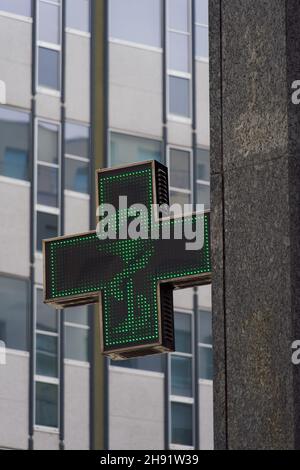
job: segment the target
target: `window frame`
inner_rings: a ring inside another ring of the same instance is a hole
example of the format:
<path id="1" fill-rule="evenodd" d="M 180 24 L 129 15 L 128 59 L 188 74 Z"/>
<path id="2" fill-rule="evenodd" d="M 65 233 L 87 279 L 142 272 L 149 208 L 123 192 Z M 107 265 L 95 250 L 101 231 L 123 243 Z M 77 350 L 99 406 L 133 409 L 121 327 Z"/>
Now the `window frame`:
<path id="1" fill-rule="evenodd" d="M 197 15 L 195 15 L 195 46 L 195 59 L 201 62 L 208 63 L 209 63 L 209 24 L 206 24 L 197 22 L 196 17 L 197 19 Z M 197 29 L 198 27 L 205 28 L 207 29 L 208 39 L 208 56 L 206 57 L 197 55 L 197 33 L 198 35 Z M 197 0 L 195 2 L 195 10 L 197 7 Z M 208 20 L 209 22 L 209 17 Z M 209 0 L 205 0 L 207 1 Z"/>
<path id="2" fill-rule="evenodd" d="M 35 82 L 36 88 L 36 92 L 39 93 L 59 97 L 61 96 L 62 86 L 62 49 L 63 23 L 62 25 L 63 17 L 62 10 L 63 6 L 61 0 L 58 2 L 54 0 L 36 0 L 36 46 L 35 50 L 36 58 Z M 43 41 L 39 39 L 40 12 L 40 2 L 58 6 L 59 10 L 59 32 L 60 36 L 59 40 L 59 44 L 52 43 Z M 39 52 L 40 48 L 42 48 L 58 52 L 59 60 L 59 65 L 58 69 L 59 75 L 59 85 L 58 89 L 56 89 L 39 84 Z"/>
<path id="3" fill-rule="evenodd" d="M 0 7 L 0 16 L 4 16 L 10 18 L 16 19 L 22 21 L 32 23 L 32 2 L 33 1 L 29 0 L 30 8 L 31 12 L 30 16 L 26 15 L 23 15 L 19 13 L 11 12 L 7 10 L 2 10 Z"/>
<path id="4" fill-rule="evenodd" d="M 67 12 L 68 8 L 67 3 L 71 0 L 67 0 L 65 8 L 66 8 L 66 21 L 65 32 L 73 34 L 78 34 L 76 35 L 82 36 L 87 38 L 91 38 L 92 22 L 92 7 L 91 0 L 86 0 L 84 1 L 88 2 L 89 16 L 89 32 L 85 31 L 75 28 L 68 26 L 67 21 Z"/>
<path id="5" fill-rule="evenodd" d="M 33 361 L 34 381 L 33 403 L 34 429 L 37 431 L 41 431 L 55 433 L 59 433 L 60 423 L 60 402 L 59 398 L 60 376 L 60 355 L 61 357 L 60 343 L 59 339 L 61 334 L 60 327 L 60 323 L 61 322 L 57 321 L 57 333 L 47 332 L 43 330 L 39 330 L 36 328 L 37 324 L 37 290 L 43 290 L 43 286 L 39 284 L 34 284 L 33 303 L 33 314 L 34 324 L 33 345 L 34 357 Z M 57 386 L 57 427 L 45 426 L 37 423 L 36 404 L 36 384 L 38 383 L 53 385 Z M 37 351 L 36 346 L 37 342 L 36 340 L 37 334 L 43 334 L 46 336 L 57 337 L 58 341 L 57 356 L 57 378 L 50 377 L 38 375 L 36 372 L 37 360 Z M 54 312 L 58 317 L 58 309 Z"/>
<path id="6" fill-rule="evenodd" d="M 62 176 L 61 171 L 61 150 L 62 128 L 61 123 L 47 119 L 36 117 L 35 119 L 34 126 L 35 130 L 34 135 L 34 189 L 34 235 L 33 239 L 35 255 L 42 257 L 42 251 L 37 250 L 37 242 L 38 238 L 37 229 L 37 214 L 38 212 L 57 216 L 58 235 L 61 231 L 61 222 L 60 218 L 62 201 L 61 186 L 61 180 Z M 40 161 L 38 159 L 38 137 L 39 139 L 38 131 L 40 122 L 43 122 L 47 124 L 55 125 L 58 130 L 58 160 L 57 164 L 53 164 L 45 162 L 41 162 L 43 166 L 54 168 L 58 170 L 58 203 L 57 207 L 48 206 L 39 204 L 37 199 L 38 195 L 38 166 L 41 165 Z"/>
<path id="7" fill-rule="evenodd" d="M 211 186 L 210 177 L 208 181 L 197 178 L 197 174 L 195 175 L 196 179 L 196 191 L 195 198 L 198 204 L 200 204 L 199 200 L 198 202 L 198 197 L 197 195 L 198 191 L 198 187 L 202 185 L 207 187 L 210 188 Z M 196 161 L 196 167 L 197 165 L 197 159 L 198 155 L 197 154 L 198 150 L 203 150 L 208 152 L 210 158 L 210 149 L 209 147 L 201 146 L 197 146 L 196 151 L 195 157 Z"/>
<path id="8" fill-rule="evenodd" d="M 65 161 L 64 162 L 66 167 L 68 161 L 71 160 L 80 162 L 88 164 L 88 175 L 91 170 L 91 126 L 88 124 L 80 122 L 76 122 L 71 120 L 66 120 L 64 124 L 64 131 L 67 124 L 72 124 L 84 127 L 88 130 L 89 136 L 89 150 L 88 148 L 89 157 L 83 157 L 69 153 L 65 151 L 64 156 Z M 78 196 L 87 196 L 89 199 L 91 190 L 90 185 L 90 178 L 88 178 L 88 192 L 83 192 L 72 190 L 66 187 L 66 181 L 63 182 L 64 191 L 66 191 L 69 193 L 75 194 Z M 64 142 L 64 147 L 66 150 L 66 133 L 65 131 L 63 136 Z"/>
<path id="9" fill-rule="evenodd" d="M 170 185 L 169 189 L 170 193 L 170 195 L 172 191 L 187 195 L 190 197 L 190 203 L 188 204 L 192 204 L 193 192 L 193 177 L 194 179 L 193 172 L 193 150 L 190 148 L 188 148 L 181 146 L 169 144 L 167 147 L 167 166 L 169 170 L 170 174 L 170 182 L 171 180 L 171 174 L 172 170 L 171 161 L 171 154 L 172 150 L 180 151 L 189 154 L 190 175 L 189 181 L 190 187 L 189 189 L 179 188 Z"/>
<path id="10" fill-rule="evenodd" d="M 195 333 L 197 337 L 197 348 L 198 360 L 200 364 L 200 347 L 208 349 L 213 350 L 213 344 L 206 343 L 200 342 L 200 341 L 198 337 L 198 331 Z M 202 306 L 198 306 L 197 308 L 197 312 L 199 325 L 200 327 L 200 312 L 203 311 L 208 312 L 212 315 L 212 309 L 208 307 Z M 196 371 L 199 383 L 209 384 L 213 384 L 213 379 L 206 379 L 200 378 L 199 371 L 200 370 Z"/>

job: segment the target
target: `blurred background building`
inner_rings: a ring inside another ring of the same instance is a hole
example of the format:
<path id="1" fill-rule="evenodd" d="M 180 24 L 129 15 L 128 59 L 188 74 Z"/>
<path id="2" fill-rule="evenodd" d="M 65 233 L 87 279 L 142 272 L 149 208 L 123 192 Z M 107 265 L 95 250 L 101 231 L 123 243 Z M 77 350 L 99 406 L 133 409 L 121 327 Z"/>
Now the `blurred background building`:
<path id="1" fill-rule="evenodd" d="M 209 74 L 208 51 L 208 0 L 0 0 L 0 340 L 6 344 L 6 365 L 0 365 L 0 448 L 27 449 L 84 449 L 105 447 L 111 449 L 213 449 L 213 431 L 211 304 L 210 286 L 178 291 L 174 294 L 176 338 L 176 353 L 121 362 L 111 362 L 99 356 L 97 311 L 96 307 L 80 307 L 57 312 L 43 304 L 42 239 L 95 229 L 95 193 L 94 172 L 96 168 L 152 159 L 166 163 L 170 169 L 171 202 L 209 204 Z"/>

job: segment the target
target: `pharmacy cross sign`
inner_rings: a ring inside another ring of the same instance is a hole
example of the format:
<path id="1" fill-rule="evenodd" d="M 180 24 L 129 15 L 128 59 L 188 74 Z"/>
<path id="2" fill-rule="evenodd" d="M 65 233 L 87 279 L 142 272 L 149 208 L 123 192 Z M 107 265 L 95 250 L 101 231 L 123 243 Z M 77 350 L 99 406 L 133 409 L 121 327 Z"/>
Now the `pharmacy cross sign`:
<path id="1" fill-rule="evenodd" d="M 178 217 L 166 217 L 162 210 L 153 209 L 154 205 L 165 207 L 169 204 L 168 187 L 168 171 L 166 167 L 153 161 L 97 171 L 97 196 L 98 204 L 109 204 L 116 209 L 114 216 L 100 211 L 97 231 L 43 241 L 44 263 L 44 301 L 58 308 L 100 302 L 100 310 L 101 352 L 113 359 L 121 359 L 144 355 L 153 354 L 174 350 L 173 289 L 209 283 L 211 275 L 210 256 L 210 220 L 208 212 L 197 213 Z M 188 244 L 192 245 L 191 233 L 198 235 L 197 230 L 203 231 L 202 241 L 197 249 L 187 249 Z M 132 238 L 128 237 L 130 224 L 135 224 L 141 235 Z M 126 207 L 120 206 L 120 197 L 127 202 Z M 115 237 L 108 235 L 113 226 L 115 230 Z M 141 204 L 149 211 L 140 210 Z"/>

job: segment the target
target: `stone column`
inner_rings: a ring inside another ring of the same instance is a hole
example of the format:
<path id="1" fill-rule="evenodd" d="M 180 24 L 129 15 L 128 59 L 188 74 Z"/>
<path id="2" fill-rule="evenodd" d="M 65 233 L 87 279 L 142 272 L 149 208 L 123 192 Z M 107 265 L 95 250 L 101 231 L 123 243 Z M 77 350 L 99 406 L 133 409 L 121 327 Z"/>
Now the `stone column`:
<path id="1" fill-rule="evenodd" d="M 300 337 L 300 107 L 292 104 L 292 82 L 300 79 L 300 2 L 296 0 L 210 0 L 211 158 L 212 214 L 213 306 L 214 354 L 215 375 L 214 394 L 215 429 L 215 446 L 219 449 L 300 449 L 300 368 L 291 364 L 291 343 Z"/>

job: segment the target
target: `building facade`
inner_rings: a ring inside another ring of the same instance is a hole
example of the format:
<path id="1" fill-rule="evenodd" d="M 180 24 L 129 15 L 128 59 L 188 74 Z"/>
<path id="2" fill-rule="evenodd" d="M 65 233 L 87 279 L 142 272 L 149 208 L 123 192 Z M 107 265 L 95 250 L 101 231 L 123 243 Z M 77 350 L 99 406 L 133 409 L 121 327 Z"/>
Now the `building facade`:
<path id="1" fill-rule="evenodd" d="M 174 292 L 176 340 L 176 353 L 121 362 L 112 362 L 99 357 L 97 339 L 97 308 L 83 307 L 57 312 L 43 304 L 42 239 L 95 229 L 95 201 L 94 172 L 96 168 L 153 159 L 169 165 L 171 202 L 209 205 L 209 73 L 208 50 L 208 0 L 23 0 L 16 2 L 0 0 L 0 213 L 2 224 L 0 231 L 0 339 L 6 346 L 6 365 L 0 366 L 0 447 L 18 449 L 84 449 L 104 447 L 110 449 L 213 449 L 213 410 L 211 304 L 210 286 Z"/>

